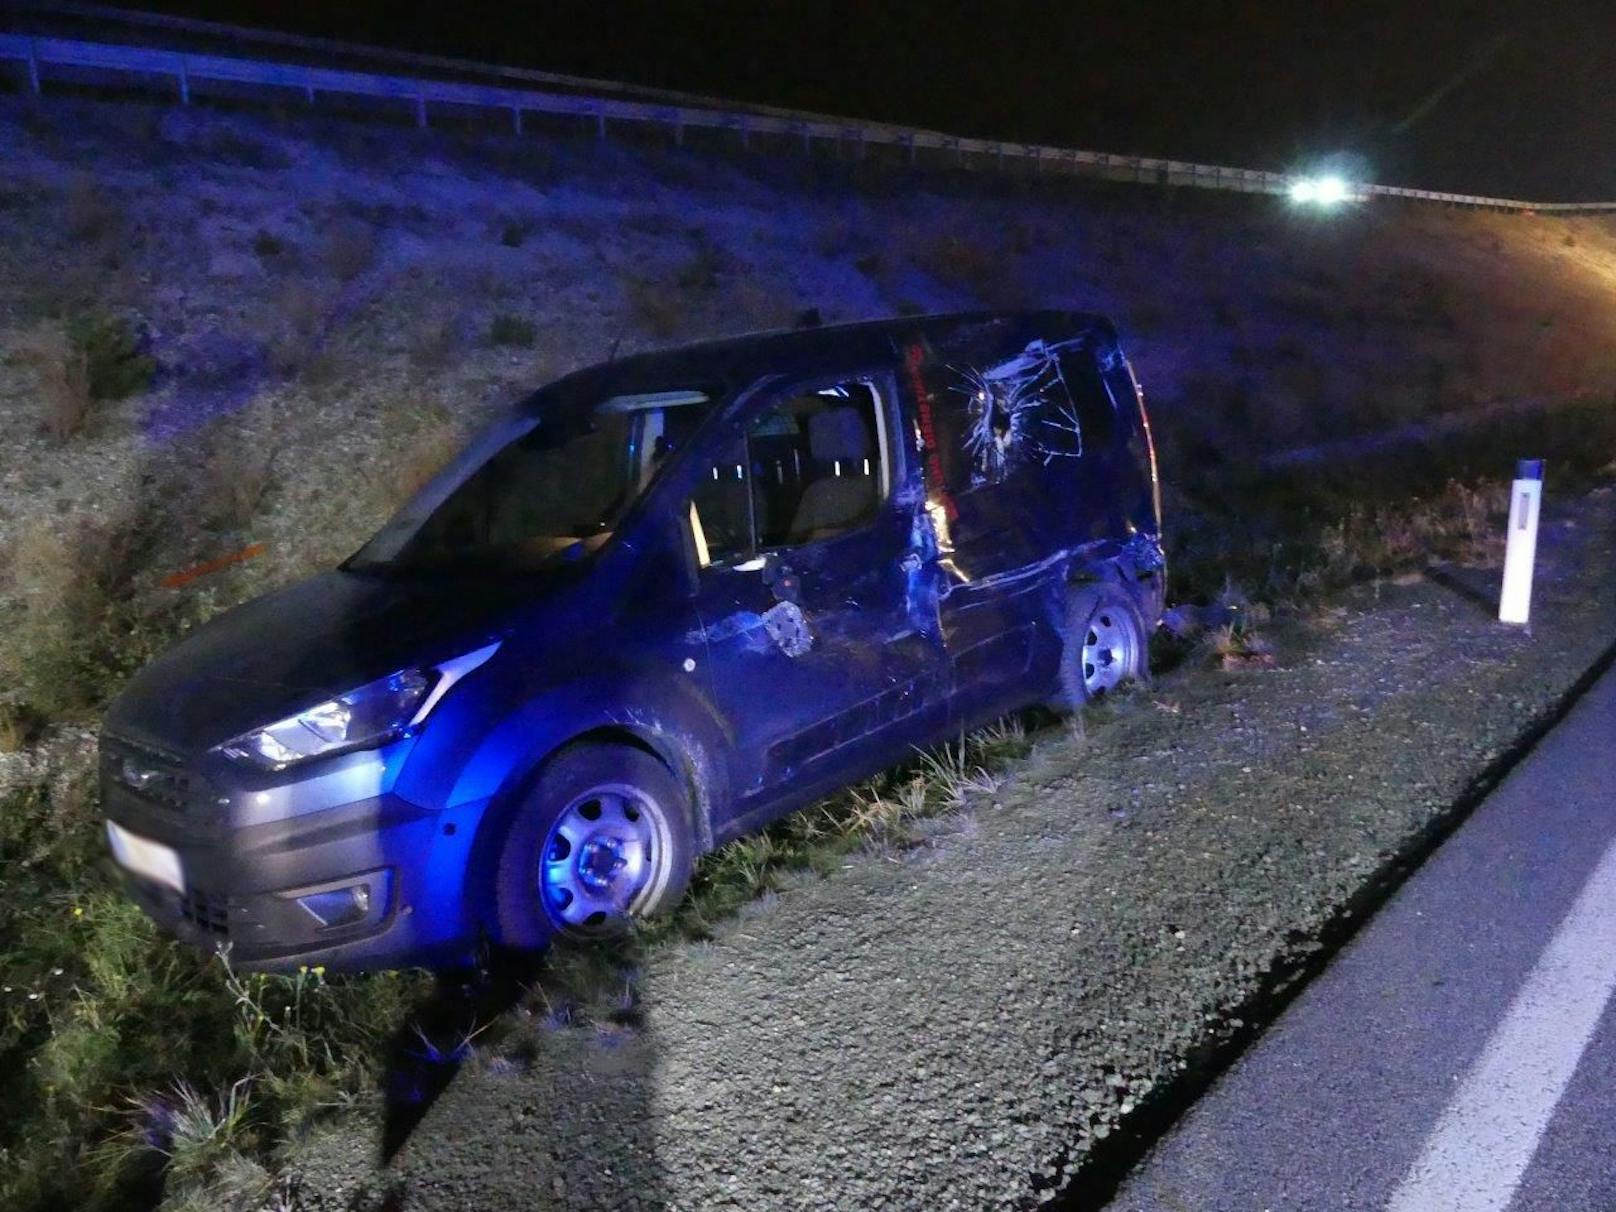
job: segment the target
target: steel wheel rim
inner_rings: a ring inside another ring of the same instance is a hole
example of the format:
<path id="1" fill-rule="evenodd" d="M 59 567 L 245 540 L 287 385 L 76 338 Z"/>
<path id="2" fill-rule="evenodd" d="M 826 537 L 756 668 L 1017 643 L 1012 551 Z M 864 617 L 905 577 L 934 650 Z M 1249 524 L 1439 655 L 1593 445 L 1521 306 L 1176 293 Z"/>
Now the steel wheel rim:
<path id="1" fill-rule="evenodd" d="M 667 828 L 661 808 L 640 789 L 626 785 L 600 785 L 577 796 L 562 809 L 547 835 L 539 859 L 540 892 L 545 908 L 560 925 L 580 933 L 606 929 L 637 912 L 666 881 Z"/>
<path id="2" fill-rule="evenodd" d="M 1124 612 L 1110 607 L 1101 607 L 1089 618 L 1080 652 L 1083 682 L 1086 693 L 1092 697 L 1113 690 L 1125 680 L 1135 666 L 1138 640 Z"/>

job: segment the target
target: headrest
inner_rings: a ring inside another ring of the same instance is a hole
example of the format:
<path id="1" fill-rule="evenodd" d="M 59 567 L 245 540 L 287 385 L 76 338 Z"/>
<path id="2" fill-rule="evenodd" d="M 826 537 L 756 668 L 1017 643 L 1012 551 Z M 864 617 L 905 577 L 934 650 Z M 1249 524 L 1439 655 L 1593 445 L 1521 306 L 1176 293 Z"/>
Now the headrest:
<path id="1" fill-rule="evenodd" d="M 841 460 L 862 460 L 870 454 L 868 434 L 859 409 L 853 406 L 837 406 L 809 416 L 808 421 L 810 452 L 813 458 L 822 462 Z"/>

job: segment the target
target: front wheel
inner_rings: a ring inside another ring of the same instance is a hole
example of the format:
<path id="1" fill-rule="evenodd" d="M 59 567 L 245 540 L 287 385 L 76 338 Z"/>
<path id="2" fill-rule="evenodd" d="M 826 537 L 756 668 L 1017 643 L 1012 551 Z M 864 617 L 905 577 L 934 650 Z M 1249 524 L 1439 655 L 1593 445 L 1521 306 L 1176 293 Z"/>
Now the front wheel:
<path id="1" fill-rule="evenodd" d="M 1124 592 L 1110 585 L 1076 586 L 1069 595 L 1060 672 L 1062 705 L 1073 711 L 1101 697 L 1128 681 L 1148 677 L 1148 640 L 1139 611 Z"/>
<path id="2" fill-rule="evenodd" d="M 512 818 L 500 855 L 496 887 L 499 933 L 506 944 L 535 949 L 556 933 L 579 937 L 597 937 L 622 930 L 629 920 L 669 909 L 679 901 L 688 885 L 693 861 L 688 798 L 676 777 L 655 756 L 623 744 L 581 744 L 562 751 L 548 763 Z"/>

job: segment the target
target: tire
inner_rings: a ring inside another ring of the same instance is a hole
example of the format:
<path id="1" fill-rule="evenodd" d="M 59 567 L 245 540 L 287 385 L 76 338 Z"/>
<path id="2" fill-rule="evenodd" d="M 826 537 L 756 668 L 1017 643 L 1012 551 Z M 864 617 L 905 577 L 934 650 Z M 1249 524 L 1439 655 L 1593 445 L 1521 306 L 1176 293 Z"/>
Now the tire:
<path id="1" fill-rule="evenodd" d="M 1148 679 L 1148 640 L 1144 622 L 1135 604 L 1124 591 L 1111 585 L 1091 584 L 1072 588 L 1068 597 L 1064 643 L 1060 666 L 1061 706 L 1074 711 L 1114 690 L 1128 681 Z"/>
<path id="2" fill-rule="evenodd" d="M 537 950 L 555 935 L 594 939 L 623 931 L 629 920 L 667 910 L 680 901 L 691 877 L 693 857 L 688 796 L 678 779 L 654 756 L 625 744 L 579 744 L 563 750 L 548 762 L 514 814 L 501 847 L 496 876 L 496 903 L 500 940 L 508 946 Z"/>

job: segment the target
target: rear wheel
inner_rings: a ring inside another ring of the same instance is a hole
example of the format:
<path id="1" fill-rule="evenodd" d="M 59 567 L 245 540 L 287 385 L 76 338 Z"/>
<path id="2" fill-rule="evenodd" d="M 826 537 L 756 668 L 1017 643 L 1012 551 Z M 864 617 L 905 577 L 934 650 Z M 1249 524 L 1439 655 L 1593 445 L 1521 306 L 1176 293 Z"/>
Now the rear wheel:
<path id="1" fill-rule="evenodd" d="M 1126 682 L 1148 676 L 1147 638 L 1142 617 L 1124 591 L 1108 585 L 1090 585 L 1074 588 L 1068 600 L 1066 632 L 1060 671 L 1062 705 L 1073 710 L 1104 696 Z"/>
<path id="2" fill-rule="evenodd" d="M 513 817 L 500 855 L 496 891 L 501 939 L 513 946 L 538 947 L 554 934 L 594 938 L 623 930 L 630 918 L 648 916 L 676 905 L 688 884 L 693 860 L 687 795 L 677 779 L 658 758 L 629 745 L 583 744 L 562 751 L 550 761 Z"/>

